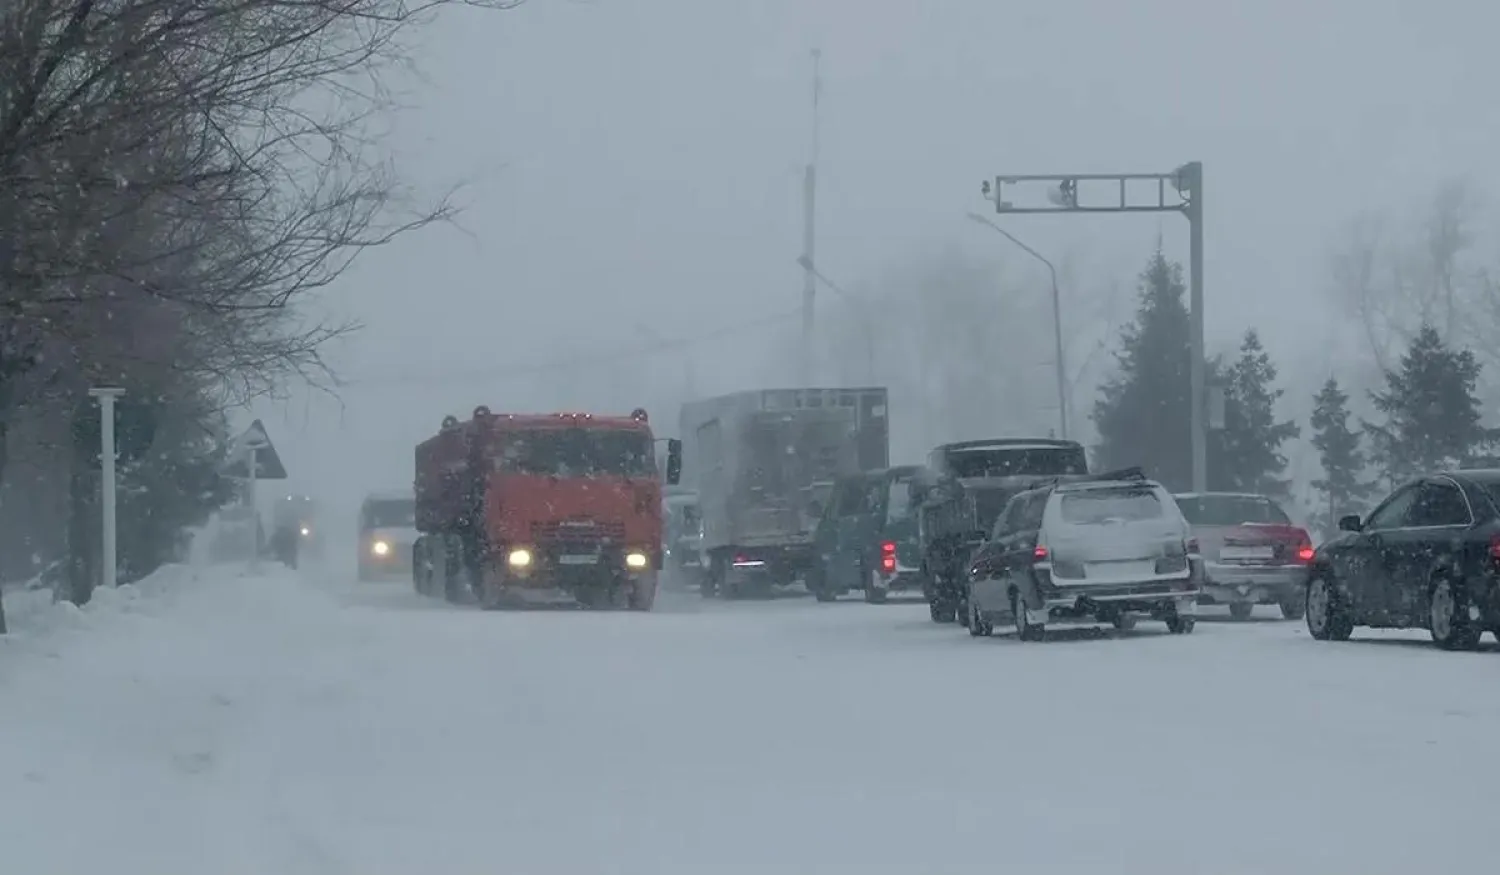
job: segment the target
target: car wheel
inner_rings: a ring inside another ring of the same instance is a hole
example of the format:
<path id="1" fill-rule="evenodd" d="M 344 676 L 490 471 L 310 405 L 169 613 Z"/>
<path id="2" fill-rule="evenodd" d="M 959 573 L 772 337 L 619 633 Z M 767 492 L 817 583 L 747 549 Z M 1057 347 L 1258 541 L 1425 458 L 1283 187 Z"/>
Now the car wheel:
<path id="1" fill-rule="evenodd" d="M 875 574 L 862 569 L 861 573 L 865 582 L 864 591 L 864 599 L 867 603 L 874 604 L 883 604 L 887 601 L 888 591 L 873 585 L 875 578 Z"/>
<path id="2" fill-rule="evenodd" d="M 1248 620 L 1252 616 L 1254 607 L 1253 603 L 1247 602 L 1232 602 L 1229 606 L 1231 618 L 1238 621 Z"/>
<path id="3" fill-rule="evenodd" d="M 1309 582 L 1305 603 L 1305 618 L 1309 634 L 1316 640 L 1346 641 L 1351 636 L 1354 624 L 1335 587 L 1325 577 L 1316 577 Z"/>
<path id="4" fill-rule="evenodd" d="M 1168 630 L 1171 634 L 1183 635 L 1190 634 L 1194 631 L 1196 618 L 1192 616 L 1185 616 L 1178 614 L 1175 611 L 1168 615 L 1165 622 Z"/>
<path id="5" fill-rule="evenodd" d="M 930 616 L 933 622 L 940 623 L 950 623 L 956 620 L 955 610 L 951 603 L 938 598 L 933 598 L 929 603 Z"/>
<path id="6" fill-rule="evenodd" d="M 1476 648 L 1482 631 L 1471 622 L 1469 615 L 1469 607 L 1463 590 L 1446 577 L 1439 577 L 1434 584 L 1429 599 L 1429 628 L 1433 641 L 1444 650 L 1472 650 Z"/>
<path id="7" fill-rule="evenodd" d="M 1116 614 L 1112 619 L 1113 625 L 1116 630 L 1123 631 L 1131 631 L 1136 627 L 1137 621 L 1136 615 L 1123 611 Z"/>
<path id="8" fill-rule="evenodd" d="M 993 624 L 984 618 L 980 611 L 971 598 L 969 602 L 969 607 L 967 625 L 970 635 L 974 637 L 988 637 L 993 635 L 994 629 Z"/>
<path id="9" fill-rule="evenodd" d="M 1284 619 L 1296 621 L 1303 618 L 1306 606 L 1305 595 L 1298 593 L 1284 596 L 1279 603 L 1279 608 Z"/>
<path id="10" fill-rule="evenodd" d="M 1012 591 L 1010 598 L 1016 633 L 1019 640 L 1028 642 L 1041 641 L 1045 638 L 1045 625 L 1035 624 L 1031 622 L 1025 607 L 1021 602 L 1018 592 Z"/>

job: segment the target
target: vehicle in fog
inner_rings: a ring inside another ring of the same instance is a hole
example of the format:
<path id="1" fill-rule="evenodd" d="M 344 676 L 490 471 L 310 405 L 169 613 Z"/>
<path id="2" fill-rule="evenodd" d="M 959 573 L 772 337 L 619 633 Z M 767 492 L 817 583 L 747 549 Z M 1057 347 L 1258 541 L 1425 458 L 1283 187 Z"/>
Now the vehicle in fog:
<path id="1" fill-rule="evenodd" d="M 806 585 L 820 601 L 831 601 L 850 591 L 862 591 L 867 602 L 882 603 L 893 593 L 921 593 L 920 550 L 912 488 L 920 466 L 899 466 L 891 468 L 848 475 L 837 481 L 815 533 L 817 560 Z"/>
<path id="2" fill-rule="evenodd" d="M 1355 627 L 1388 628 L 1426 628 L 1437 646 L 1453 650 L 1475 649 L 1484 631 L 1500 634 L 1500 469 L 1457 470 L 1419 478 L 1402 485 L 1382 500 L 1365 519 L 1349 515 L 1339 520 L 1339 535 L 1317 547 L 1310 570 L 1306 601 L 1306 622 L 1313 639 L 1347 641 Z"/>
<path id="3" fill-rule="evenodd" d="M 932 450 L 916 484 L 921 578 L 933 621 L 951 622 L 967 615 L 965 599 L 969 557 L 990 532 L 999 514 L 1013 496 L 1045 477 L 1086 475 L 1088 470 L 1085 449 L 1078 442 L 1045 438 L 1003 438 L 943 444 Z"/>
<path id="4" fill-rule="evenodd" d="M 415 452 L 416 541 L 413 547 L 413 580 L 416 590 L 458 602 L 472 598 L 487 609 L 516 604 L 569 602 L 591 607 L 653 608 L 662 566 L 662 481 L 677 483 L 682 457 L 681 442 L 669 440 L 665 476 L 658 469 L 653 435 L 645 409 L 637 409 L 628 416 L 605 416 L 586 413 L 496 414 L 481 405 L 467 422 L 446 416 L 438 434 L 418 445 Z"/>
<path id="5" fill-rule="evenodd" d="M 271 508 L 272 526 L 267 546 L 272 556 L 290 567 L 297 567 L 303 559 L 322 554 L 324 539 L 318 505 L 309 495 L 289 494 L 276 501 Z"/>
<path id="6" fill-rule="evenodd" d="M 663 501 L 663 546 L 666 573 L 673 586 L 683 587 L 699 585 L 704 567 L 702 556 L 702 522 L 696 493 L 679 487 L 668 489 Z"/>
<path id="7" fill-rule="evenodd" d="M 415 519 L 415 499 L 410 491 L 369 494 L 361 503 L 357 525 L 358 575 L 361 582 L 394 577 L 405 577 L 412 572 L 412 549 L 418 534 Z"/>
<path id="8" fill-rule="evenodd" d="M 1196 539 L 1204 567 L 1201 605 L 1227 605 L 1234 619 L 1249 619 L 1256 604 L 1277 605 L 1285 619 L 1300 619 L 1304 609 L 1308 566 L 1315 552 L 1308 531 L 1294 523 L 1282 507 L 1268 496 L 1246 493 L 1212 492 L 1204 493 L 1181 493 L 1174 496 Z"/>
<path id="9" fill-rule="evenodd" d="M 973 557 L 968 580 L 968 627 L 972 636 L 990 636 L 996 622 L 1012 622 L 1021 641 L 1043 640 L 1051 623 L 1111 623 L 1121 629 L 1131 629 L 1140 613 L 1165 622 L 1171 633 L 1191 633 L 1199 590 L 1189 526 L 1167 489 L 1133 471 L 1047 485 L 1021 492 L 1008 501 L 989 538 Z"/>
<path id="10" fill-rule="evenodd" d="M 705 596 L 737 597 L 745 586 L 786 586 L 805 579 L 815 561 L 813 536 L 837 477 L 887 467 L 890 462 L 886 388 L 820 388 L 746 391 L 690 402 L 682 407 L 680 433 L 684 439 L 685 484 L 697 491 L 703 523 L 703 549 L 710 564 L 700 589 Z"/>

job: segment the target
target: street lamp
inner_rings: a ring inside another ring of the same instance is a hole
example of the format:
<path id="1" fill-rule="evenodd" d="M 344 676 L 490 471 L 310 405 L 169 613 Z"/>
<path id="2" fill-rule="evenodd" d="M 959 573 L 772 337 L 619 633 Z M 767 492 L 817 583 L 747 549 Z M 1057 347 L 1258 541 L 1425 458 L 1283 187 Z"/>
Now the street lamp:
<path id="1" fill-rule="evenodd" d="M 861 305 L 865 303 L 858 295 L 851 294 L 819 272 L 811 261 L 804 255 L 797 258 L 797 263 L 809 274 L 853 306 L 860 319 L 865 336 L 867 357 L 867 373 L 869 381 L 875 382 L 875 362 L 876 358 L 873 326 L 869 314 Z"/>
<path id="2" fill-rule="evenodd" d="M 1065 375 L 1064 348 L 1062 335 L 1060 296 L 1056 269 L 1048 259 L 1003 228 L 981 215 L 972 212 L 967 214 L 970 220 L 987 226 L 1000 234 L 1023 251 L 1042 263 L 1049 270 L 1054 322 L 1055 360 L 1060 432 L 1061 437 L 1066 440 L 1069 436 L 1067 392 Z"/>

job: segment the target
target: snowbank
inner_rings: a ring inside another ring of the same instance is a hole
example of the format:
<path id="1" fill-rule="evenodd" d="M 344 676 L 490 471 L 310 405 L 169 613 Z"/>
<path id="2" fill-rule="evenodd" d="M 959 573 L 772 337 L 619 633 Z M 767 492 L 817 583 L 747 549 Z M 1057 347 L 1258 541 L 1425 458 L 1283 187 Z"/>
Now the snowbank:
<path id="1" fill-rule="evenodd" d="M 137 582 L 110 589 L 97 589 L 88 605 L 80 607 L 68 602 L 55 602 L 51 589 L 18 589 L 4 593 L 6 615 L 11 635 L 0 637 L 0 648 L 15 648 L 65 630 L 83 630 L 95 627 L 120 615 L 156 611 L 151 602 L 169 598 L 175 590 L 198 579 L 199 572 L 186 565 L 167 565 Z"/>

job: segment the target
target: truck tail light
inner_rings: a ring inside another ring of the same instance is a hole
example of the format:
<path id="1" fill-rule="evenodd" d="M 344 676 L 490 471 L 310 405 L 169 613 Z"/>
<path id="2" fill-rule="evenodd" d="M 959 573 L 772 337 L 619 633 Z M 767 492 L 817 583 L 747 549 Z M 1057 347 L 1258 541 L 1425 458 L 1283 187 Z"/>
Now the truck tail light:
<path id="1" fill-rule="evenodd" d="M 881 552 L 880 563 L 882 572 L 886 574 L 895 574 L 897 565 L 896 554 L 896 543 L 887 541 L 881 544 Z"/>

